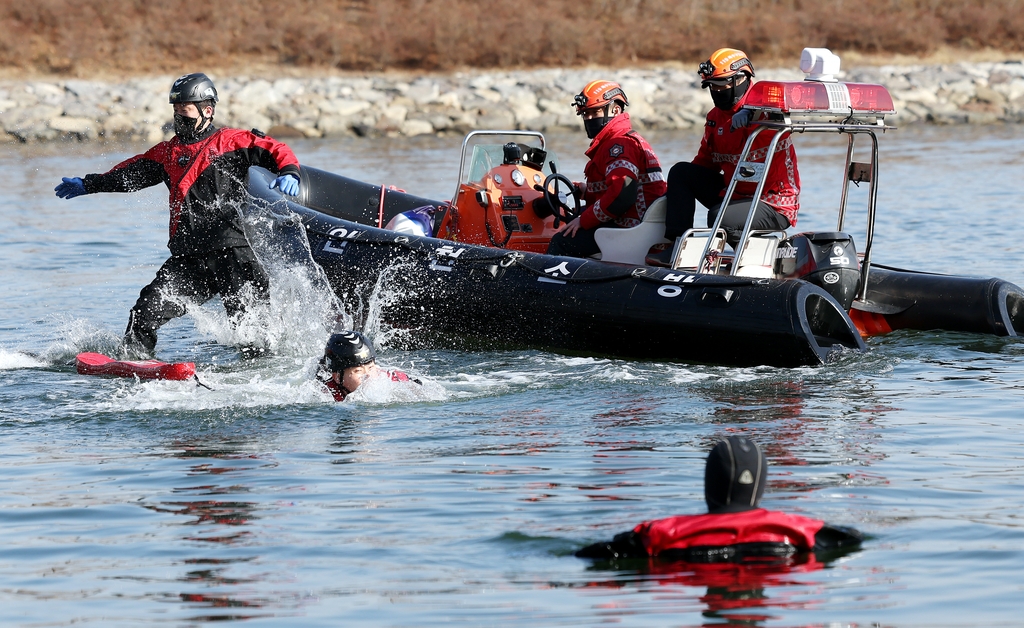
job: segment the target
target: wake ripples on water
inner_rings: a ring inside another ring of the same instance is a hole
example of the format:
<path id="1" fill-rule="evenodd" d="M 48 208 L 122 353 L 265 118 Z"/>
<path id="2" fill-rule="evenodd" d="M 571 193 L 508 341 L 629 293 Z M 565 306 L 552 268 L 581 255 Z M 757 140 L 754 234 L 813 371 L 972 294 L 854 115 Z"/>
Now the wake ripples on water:
<path id="1" fill-rule="evenodd" d="M 563 356 L 534 351 L 406 351 L 405 332 L 381 327 L 377 313 L 402 297 L 385 275 L 370 301 L 341 312 L 311 267 L 282 262 L 306 251 L 257 247 L 274 278 L 267 324 L 232 327 L 215 301 L 170 324 L 160 333 L 159 358 L 195 362 L 207 390 L 191 384 L 80 377 L 68 363 L 79 350 L 114 351 L 130 304 L 165 256 L 166 198 L 159 194 L 86 196 L 67 205 L 52 199 L 52 186 L 70 172 L 99 171 L 138 148 L 109 146 L 101 159 L 73 146 L 2 151 L 0 166 L 30 185 L 0 189 L 0 216 L 12 219 L 0 234 L 0 265 L 10 297 L 0 311 L 0 469 L 0 623 L 7 625 L 257 623 L 261 625 L 590 625 L 606 621 L 637 625 L 1011 625 L 1019 619 L 1019 566 L 1024 563 L 1019 487 L 1024 484 L 1024 344 L 1018 340 L 932 332 L 900 332 L 869 340 L 869 350 L 814 369 L 732 368 Z M 1007 188 L 984 180 L 1015 181 L 1022 130 L 1007 128 L 902 131 L 884 136 L 877 260 L 922 270 L 997 275 L 1020 284 L 1022 225 L 1007 214 Z M 598 565 L 569 556 L 580 546 L 631 528 L 642 520 L 703 510 L 703 456 L 717 437 L 745 433 L 761 442 L 771 464 L 764 505 L 862 529 L 870 536 L 862 550 L 825 565 L 802 562 L 743 571 L 662 564 Z M 458 138 L 294 143 L 304 162 L 365 180 L 400 184 L 416 194 L 439 198 L 452 192 Z M 378 345 L 381 364 L 422 379 L 423 388 L 370 385 L 349 402 L 336 404 L 310 380 L 327 335 L 337 325 L 365 326 Z M 804 193 L 800 229 L 833 229 L 837 159 L 824 143 L 798 137 Z M 697 137 L 652 133 L 664 165 L 692 157 Z M 552 138 L 565 172 L 582 170 L 584 137 Z M 274 348 L 270 357 L 240 361 L 235 345 L 253 341 Z"/>

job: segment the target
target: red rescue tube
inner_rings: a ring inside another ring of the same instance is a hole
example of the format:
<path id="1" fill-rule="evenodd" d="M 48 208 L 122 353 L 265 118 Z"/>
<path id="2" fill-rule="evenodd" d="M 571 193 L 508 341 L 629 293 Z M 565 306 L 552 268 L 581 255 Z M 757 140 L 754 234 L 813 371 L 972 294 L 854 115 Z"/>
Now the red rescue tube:
<path id="1" fill-rule="evenodd" d="M 173 380 L 178 381 L 192 379 L 195 375 L 195 366 L 193 362 L 175 363 L 167 363 L 156 360 L 134 361 L 119 361 L 98 353 L 85 352 L 76 355 L 76 366 L 78 374 L 89 375 L 103 375 L 121 377 L 137 377 L 141 379 L 150 379 Z"/>

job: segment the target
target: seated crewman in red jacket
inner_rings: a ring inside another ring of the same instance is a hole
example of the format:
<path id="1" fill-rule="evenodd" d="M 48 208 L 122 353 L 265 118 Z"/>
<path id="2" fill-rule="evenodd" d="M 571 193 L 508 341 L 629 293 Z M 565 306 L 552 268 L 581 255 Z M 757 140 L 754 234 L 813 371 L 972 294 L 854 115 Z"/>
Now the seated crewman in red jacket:
<path id="1" fill-rule="evenodd" d="M 579 257 L 588 257 L 601 251 L 594 238 L 597 228 L 629 228 L 640 224 L 649 206 L 666 193 L 667 188 L 658 158 L 650 144 L 633 129 L 629 114 L 625 112 L 628 100 L 621 86 L 615 82 L 597 79 L 587 84 L 573 101 L 578 115 L 583 118 L 584 128 L 591 143 L 585 153 L 589 160 L 584 169 L 586 181 L 582 191 L 587 204 L 583 212 L 552 237 L 546 254 Z"/>
<path id="2" fill-rule="evenodd" d="M 864 538 L 857 530 L 829 525 L 819 520 L 762 509 L 758 505 L 764 491 L 767 474 L 766 460 L 755 442 L 740 436 L 730 436 L 716 444 L 708 456 L 705 473 L 705 493 L 708 515 L 682 515 L 641 523 L 632 530 L 616 535 L 612 541 L 592 544 L 576 552 L 577 557 L 602 559 L 655 557 L 663 559 L 693 562 L 715 562 L 740 560 L 751 557 L 784 557 L 801 552 L 823 552 L 856 548 Z"/>
<path id="3" fill-rule="evenodd" d="M 708 112 L 700 147 L 691 162 L 679 162 L 670 169 L 667 179 L 667 208 L 665 237 L 673 241 L 692 227 L 702 227 L 693 223 L 697 200 L 708 209 L 706 226 L 713 225 L 720 212 L 725 211 L 721 224 L 732 247 L 739 243 L 757 184 L 749 181 L 738 182 L 728 207 L 722 207 L 724 193 L 733 177 L 746 143 L 757 127 L 750 122 L 762 119 L 767 115 L 742 106 L 743 99 L 754 79 L 754 66 L 743 51 L 723 47 L 715 52 L 697 68 L 702 88 L 708 88 L 715 106 Z M 765 187 L 755 207 L 751 228 L 755 230 L 783 230 L 796 225 L 801 187 L 796 152 L 790 134 L 785 132 L 776 146 L 771 165 L 765 174 Z M 754 140 L 747 161 L 765 163 L 774 132 L 761 132 Z"/>

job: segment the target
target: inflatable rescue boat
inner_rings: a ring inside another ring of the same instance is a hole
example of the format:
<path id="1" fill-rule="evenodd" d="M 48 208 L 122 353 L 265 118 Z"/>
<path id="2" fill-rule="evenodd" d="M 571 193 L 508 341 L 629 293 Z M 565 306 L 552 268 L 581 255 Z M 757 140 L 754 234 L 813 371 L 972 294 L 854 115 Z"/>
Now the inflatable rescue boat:
<path id="1" fill-rule="evenodd" d="M 948 330 L 1015 336 L 1024 328 L 1024 290 L 1002 279 L 958 277 L 894 269 L 871 262 L 878 166 L 878 130 L 888 130 L 883 117 L 895 113 L 891 96 L 882 85 L 840 83 L 821 71 L 821 50 L 812 52 L 806 81 L 757 81 L 747 92 L 743 106 L 768 114 L 749 139 L 723 202 L 728 204 L 739 181 L 754 183 L 759 199 L 776 144 L 785 133 L 836 133 L 848 137 L 846 175 L 835 231 L 802 233 L 751 231 L 751 217 L 735 249 L 729 249 L 719 224 L 689 231 L 676 241 L 667 267 L 648 256 L 653 245 L 673 245 L 664 239 L 665 200 L 655 201 L 635 228 L 597 230 L 601 254 L 585 260 L 544 254 L 561 221 L 571 220 L 582 208 L 560 189 L 570 181 L 557 172 L 557 159 L 540 133 L 528 131 L 474 131 L 463 142 L 458 186 L 451 201 L 437 201 L 304 166 L 299 197 L 284 197 L 267 186 L 273 175 L 259 168 L 250 169 L 250 219 L 270 218 L 281 237 L 294 239 L 296 251 L 308 249 L 349 311 L 365 307 L 382 279 L 398 295 L 377 313 L 387 325 L 410 329 L 409 346 L 489 349 L 531 347 L 575 354 L 742 365 L 792 366 L 823 363 L 842 351 L 864 351 L 863 337 L 899 329 Z M 850 183 L 867 184 L 866 243 L 860 253 L 844 227 Z M 773 134 L 765 163 L 747 159 L 755 137 L 761 133 Z M 868 139 L 867 161 L 855 161 L 857 137 Z"/>

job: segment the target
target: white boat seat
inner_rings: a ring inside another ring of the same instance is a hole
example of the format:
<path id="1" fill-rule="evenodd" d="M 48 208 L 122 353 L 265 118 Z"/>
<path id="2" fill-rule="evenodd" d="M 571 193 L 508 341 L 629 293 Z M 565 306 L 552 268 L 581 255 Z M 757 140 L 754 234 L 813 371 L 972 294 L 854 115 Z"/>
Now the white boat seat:
<path id="1" fill-rule="evenodd" d="M 602 228 L 595 231 L 594 238 L 601 251 L 601 260 L 636 265 L 645 265 L 647 254 L 652 246 L 661 243 L 670 243 L 664 236 L 665 231 L 666 203 L 665 197 L 660 197 L 647 209 L 640 224 L 629 228 Z"/>
<path id="2" fill-rule="evenodd" d="M 775 257 L 776 251 L 784 233 L 776 232 L 768 232 L 766 233 L 752 233 L 746 242 L 743 252 L 739 259 L 735 274 L 739 276 L 762 278 L 773 278 Z"/>
<path id="3" fill-rule="evenodd" d="M 675 270 L 685 270 L 693 272 L 716 272 L 721 261 L 721 254 L 724 250 L 726 242 L 726 235 L 724 230 L 720 229 L 713 240 L 709 253 L 714 253 L 715 257 L 712 264 L 705 263 L 705 268 L 699 271 L 697 267 L 700 262 L 700 258 L 710 234 L 710 229 L 691 229 L 686 232 L 676 243 L 673 253 L 671 267 Z"/>

